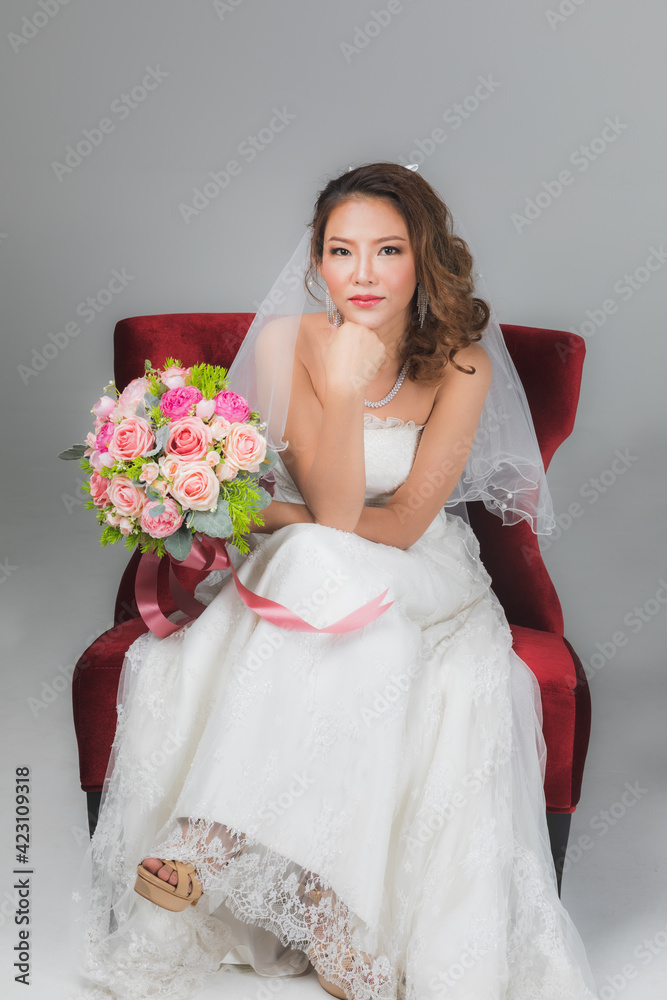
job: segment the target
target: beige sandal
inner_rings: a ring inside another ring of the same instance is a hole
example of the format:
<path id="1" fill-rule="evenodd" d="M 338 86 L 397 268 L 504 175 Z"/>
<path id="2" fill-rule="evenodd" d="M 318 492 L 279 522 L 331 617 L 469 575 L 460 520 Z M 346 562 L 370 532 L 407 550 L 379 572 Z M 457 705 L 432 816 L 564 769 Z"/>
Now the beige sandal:
<path id="1" fill-rule="evenodd" d="M 321 938 L 317 932 L 319 920 L 310 918 L 310 907 L 316 907 L 324 897 L 332 897 L 334 894 L 332 889 L 324 890 L 318 887 L 306 891 L 306 883 L 300 883 L 298 891 L 298 896 L 306 906 L 304 915 L 308 926 L 313 933 L 314 938 Z M 325 979 L 315 967 L 315 971 L 320 985 L 324 991 L 340 1000 L 349 1000 L 348 995 L 341 985 L 335 984 Z M 355 966 L 355 953 L 349 948 L 344 956 L 338 950 L 338 961 L 342 980 L 346 981 L 345 971 L 349 971 Z M 313 943 L 308 951 L 308 956 L 314 967 L 316 961 L 321 960 L 322 943 L 320 949 Z M 364 954 L 363 958 L 366 964 L 370 966 L 373 958 Z M 324 948 L 324 955 L 328 956 L 327 948 Z"/>
<path id="2" fill-rule="evenodd" d="M 327 981 L 318 972 L 317 975 L 318 981 L 324 991 L 340 1000 L 348 1000 L 347 994 L 338 986 Z"/>
<path id="3" fill-rule="evenodd" d="M 137 866 L 137 877 L 134 888 L 141 896 L 162 907 L 173 912 L 183 911 L 188 905 L 195 905 L 203 893 L 203 887 L 194 865 L 175 860 L 156 858 L 161 864 L 171 866 L 177 872 L 177 884 L 174 885 L 151 872 L 140 862 Z M 225 865 L 248 849 L 244 834 L 235 842 L 243 845 L 234 851 L 224 863 Z M 187 825 L 187 821 L 179 820 L 183 833 Z M 188 878 L 192 883 L 192 888 L 188 889 Z"/>
<path id="4" fill-rule="evenodd" d="M 182 911 L 189 905 L 196 905 L 203 892 L 201 883 L 192 864 L 185 864 L 176 860 L 168 860 L 157 858 L 164 865 L 169 865 L 177 872 L 178 880 L 176 886 L 162 879 L 151 872 L 140 863 L 137 867 L 137 877 L 134 888 L 141 896 L 166 909 L 175 912 Z M 192 883 L 191 891 L 188 886 L 190 879 Z"/>

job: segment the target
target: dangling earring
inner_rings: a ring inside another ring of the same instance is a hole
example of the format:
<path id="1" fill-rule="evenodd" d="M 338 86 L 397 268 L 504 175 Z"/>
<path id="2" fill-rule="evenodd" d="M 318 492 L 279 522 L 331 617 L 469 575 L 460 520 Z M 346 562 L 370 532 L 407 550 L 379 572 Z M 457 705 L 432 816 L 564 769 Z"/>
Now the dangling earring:
<path id="1" fill-rule="evenodd" d="M 420 283 L 417 284 L 417 307 L 420 325 L 420 328 L 423 328 L 424 322 L 428 308 L 428 296 L 424 286 Z"/>
<path id="2" fill-rule="evenodd" d="M 341 326 L 343 318 L 340 312 L 334 304 L 327 287 L 326 294 L 326 300 L 328 321 L 330 325 L 335 325 L 337 328 Z"/>

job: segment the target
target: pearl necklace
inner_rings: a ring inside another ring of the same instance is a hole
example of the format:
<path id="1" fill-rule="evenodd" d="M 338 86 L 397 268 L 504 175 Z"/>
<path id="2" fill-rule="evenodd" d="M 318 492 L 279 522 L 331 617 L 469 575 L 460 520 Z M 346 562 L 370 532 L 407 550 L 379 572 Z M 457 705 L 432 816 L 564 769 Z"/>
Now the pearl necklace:
<path id="1" fill-rule="evenodd" d="M 367 407 L 376 408 L 384 405 L 392 399 L 398 391 L 407 373 L 409 366 L 409 358 L 403 365 L 396 381 L 393 387 L 385 397 L 379 401 L 375 402 L 371 402 L 364 398 L 364 402 Z"/>

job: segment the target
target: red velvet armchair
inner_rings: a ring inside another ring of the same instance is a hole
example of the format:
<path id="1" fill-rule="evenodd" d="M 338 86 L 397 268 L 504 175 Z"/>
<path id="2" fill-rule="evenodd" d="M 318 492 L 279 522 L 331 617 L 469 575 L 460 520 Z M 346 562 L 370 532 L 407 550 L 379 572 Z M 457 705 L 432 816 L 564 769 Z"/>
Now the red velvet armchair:
<path id="1" fill-rule="evenodd" d="M 540 685 L 543 710 L 543 730 L 547 748 L 545 787 L 548 823 L 559 888 L 571 817 L 579 800 L 590 731 L 590 696 L 586 676 L 579 658 L 563 634 L 562 608 L 540 552 L 536 536 L 525 521 L 506 527 L 478 501 L 468 505 L 469 521 L 480 542 L 481 558 L 492 579 L 493 590 L 503 606 L 514 638 L 514 649 L 533 671 Z M 134 580 L 140 554 L 133 553 L 118 589 L 113 627 L 96 639 L 82 654 L 73 674 L 73 713 L 79 752 L 81 787 L 88 795 L 89 824 L 93 831 L 116 724 L 116 695 L 124 654 L 132 642 L 148 628 L 139 616 L 134 597 Z M 585 350 L 585 339 L 558 331 L 503 325 L 501 330 L 526 392 L 545 466 L 574 426 Z M 252 320 L 253 313 L 159 314 L 126 319 L 117 323 L 114 334 L 115 382 L 120 390 L 143 370 L 145 357 L 158 367 L 168 355 L 179 359 L 187 366 L 203 359 L 229 367 Z M 157 584 L 163 608 L 172 607 L 165 573 Z M 191 591 L 201 577 L 192 573 Z M 558 349 L 567 341 L 567 353 Z"/>

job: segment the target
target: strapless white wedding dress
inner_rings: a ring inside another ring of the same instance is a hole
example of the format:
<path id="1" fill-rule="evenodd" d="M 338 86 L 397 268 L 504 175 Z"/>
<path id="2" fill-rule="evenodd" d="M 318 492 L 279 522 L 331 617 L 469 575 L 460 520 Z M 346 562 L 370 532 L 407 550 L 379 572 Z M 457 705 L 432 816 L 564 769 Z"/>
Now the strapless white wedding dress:
<path id="1" fill-rule="evenodd" d="M 188 998 L 218 981 L 223 996 L 228 971 L 240 961 L 264 976 L 285 977 L 304 973 L 312 963 L 330 981 L 343 971 L 348 997 L 420 1000 L 590 1000 L 598 995 L 580 937 L 558 896 L 546 825 L 543 783 L 545 759 L 539 688 L 530 668 L 513 652 L 511 631 L 479 556 L 479 542 L 464 518 L 442 509 L 418 541 L 405 551 L 323 525 L 299 524 L 255 537 L 248 557 L 232 550 L 239 577 L 253 592 L 281 603 L 321 629 L 387 590 L 391 607 L 372 623 L 347 634 L 293 632 L 270 624 L 244 605 L 228 572 L 212 574 L 197 590 L 207 607 L 200 617 L 162 641 L 147 633 L 134 642 L 125 659 L 119 695 L 119 721 L 99 821 L 85 869 L 90 871 L 83 938 L 83 995 L 139 1000 L 150 997 Z M 410 421 L 365 414 L 366 503 L 382 504 L 409 475 L 422 427 Z M 133 892 L 137 863 L 148 855 L 195 862 L 205 889 L 196 907 L 172 914 Z M 303 502 L 281 460 L 276 466 L 275 498 Z"/>

